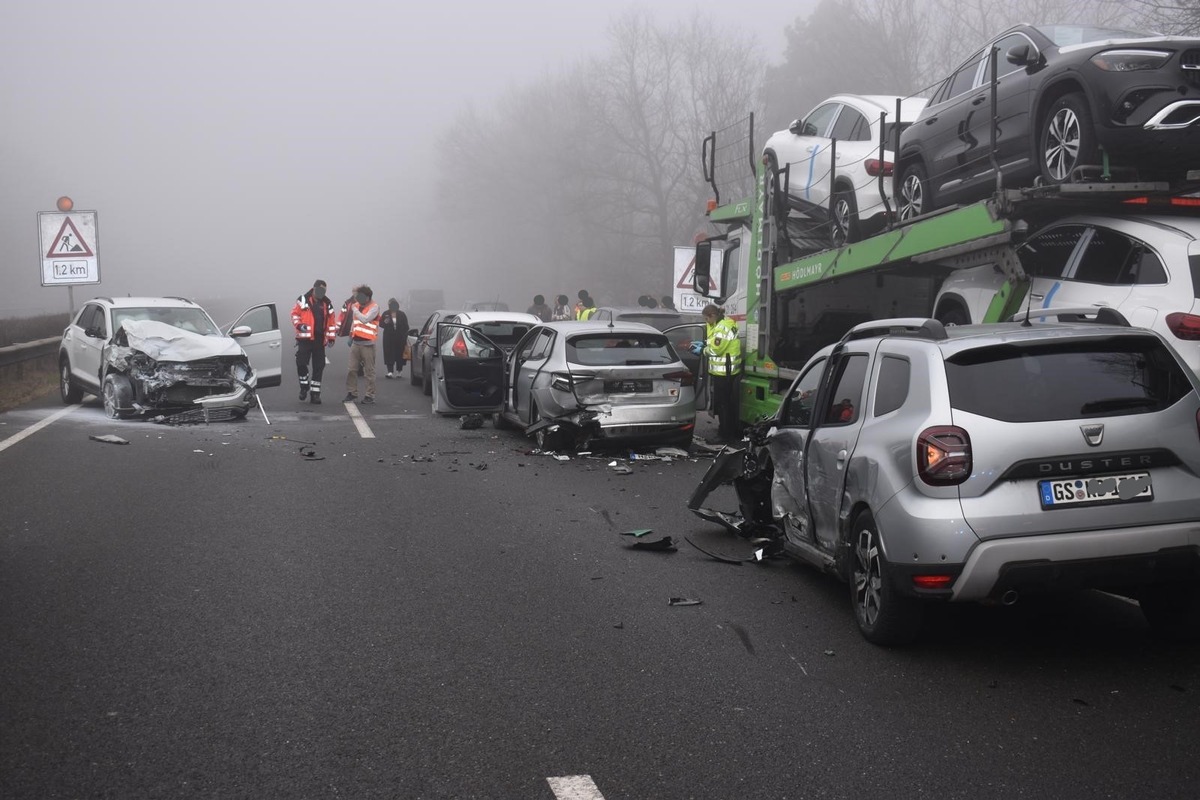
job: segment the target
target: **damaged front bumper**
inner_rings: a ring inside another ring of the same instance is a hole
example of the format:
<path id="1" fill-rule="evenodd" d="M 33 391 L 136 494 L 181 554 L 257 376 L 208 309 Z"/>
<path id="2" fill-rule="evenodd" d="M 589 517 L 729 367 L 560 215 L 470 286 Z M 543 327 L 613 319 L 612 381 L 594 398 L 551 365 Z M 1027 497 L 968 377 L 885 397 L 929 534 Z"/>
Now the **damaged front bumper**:
<path id="1" fill-rule="evenodd" d="M 109 350 L 107 361 L 109 370 L 128 377 L 133 389 L 132 412 L 143 413 L 201 410 L 208 414 L 221 411 L 244 414 L 255 403 L 256 375 L 246 359 L 225 357 L 191 362 L 159 362 L 131 348 L 114 347 Z"/>

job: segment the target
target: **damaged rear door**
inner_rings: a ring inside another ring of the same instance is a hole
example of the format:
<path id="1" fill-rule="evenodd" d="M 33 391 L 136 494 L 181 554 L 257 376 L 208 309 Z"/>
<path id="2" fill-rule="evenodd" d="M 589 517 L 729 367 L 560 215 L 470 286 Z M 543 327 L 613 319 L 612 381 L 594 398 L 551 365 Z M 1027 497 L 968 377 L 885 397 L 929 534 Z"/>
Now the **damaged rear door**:
<path id="1" fill-rule="evenodd" d="M 691 344 L 696 341 L 705 342 L 707 335 L 707 326 L 703 323 L 689 323 L 668 328 L 664 332 L 680 359 L 693 374 L 695 382 L 696 411 L 706 410 L 709 406 L 708 375 L 707 358 L 702 354 L 694 354 L 691 349 Z"/>
<path id="2" fill-rule="evenodd" d="M 502 347 L 483 334 L 469 326 L 454 322 L 442 322 L 437 325 L 436 335 L 432 350 L 432 396 L 433 412 L 439 414 L 491 413 L 502 410 L 504 396 L 506 355 Z"/>
<path id="3" fill-rule="evenodd" d="M 227 334 L 237 340 L 249 359 L 255 372 L 258 389 L 281 385 L 282 363 L 282 336 L 279 328 L 277 310 L 273 302 L 252 307 L 243 312 L 227 329 Z"/>

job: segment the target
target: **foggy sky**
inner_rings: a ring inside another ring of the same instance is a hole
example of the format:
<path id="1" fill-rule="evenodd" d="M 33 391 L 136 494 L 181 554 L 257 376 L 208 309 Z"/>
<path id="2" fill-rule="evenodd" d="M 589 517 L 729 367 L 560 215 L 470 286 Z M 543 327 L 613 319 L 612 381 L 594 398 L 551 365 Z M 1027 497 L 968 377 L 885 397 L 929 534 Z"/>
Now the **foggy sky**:
<path id="1" fill-rule="evenodd" d="M 373 282 L 377 299 L 444 284 L 450 300 L 476 299 L 437 269 L 438 248 L 428 222 L 435 181 L 461 182 L 468 200 L 470 176 L 434 159 L 433 142 L 455 115 L 470 104 L 483 111 L 507 90 L 605 51 L 608 20 L 636 4 L 604 0 L 581 3 L 516 0 L 416 4 L 359 0 L 329 2 L 254 0 L 197 3 L 174 0 L 3 0 L 0 4 L 0 155 L 0 273 L 6 276 L 0 318 L 67 309 L 67 289 L 40 287 L 37 211 L 53 211 L 56 197 L 69 194 L 78 209 L 98 212 L 101 284 L 74 287 L 75 306 L 94 295 L 158 294 L 288 301 L 323 276 L 338 299 L 356 282 Z M 771 0 L 654 0 L 647 5 L 661 23 L 683 20 L 697 9 L 724 25 L 754 35 L 772 61 L 783 53 L 783 29 L 814 3 Z M 515 306 L 528 300 L 523 287 L 504 299 Z"/>

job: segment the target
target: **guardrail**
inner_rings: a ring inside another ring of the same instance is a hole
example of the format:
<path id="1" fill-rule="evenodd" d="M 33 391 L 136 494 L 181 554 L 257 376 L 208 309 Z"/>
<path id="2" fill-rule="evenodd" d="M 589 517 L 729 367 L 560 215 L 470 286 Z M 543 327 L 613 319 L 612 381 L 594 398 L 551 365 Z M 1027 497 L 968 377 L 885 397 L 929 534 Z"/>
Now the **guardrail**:
<path id="1" fill-rule="evenodd" d="M 57 370 L 56 358 L 61 337 L 47 338 L 0 348 L 0 383 L 5 383 L 22 378 L 31 374 L 44 372 L 53 375 Z"/>

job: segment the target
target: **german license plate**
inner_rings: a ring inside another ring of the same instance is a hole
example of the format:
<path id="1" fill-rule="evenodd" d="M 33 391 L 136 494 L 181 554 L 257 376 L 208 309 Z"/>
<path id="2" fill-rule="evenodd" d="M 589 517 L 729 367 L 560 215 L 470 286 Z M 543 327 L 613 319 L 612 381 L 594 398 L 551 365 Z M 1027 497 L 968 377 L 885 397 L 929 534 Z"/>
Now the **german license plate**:
<path id="1" fill-rule="evenodd" d="M 1089 504 L 1106 504 L 1148 500 L 1153 498 L 1153 492 L 1149 472 L 1118 475 L 1039 481 L 1039 491 L 1042 509 Z"/>
<path id="2" fill-rule="evenodd" d="M 653 388 L 653 380 L 607 380 L 605 383 L 605 391 L 608 393 L 642 393 L 651 392 Z"/>

